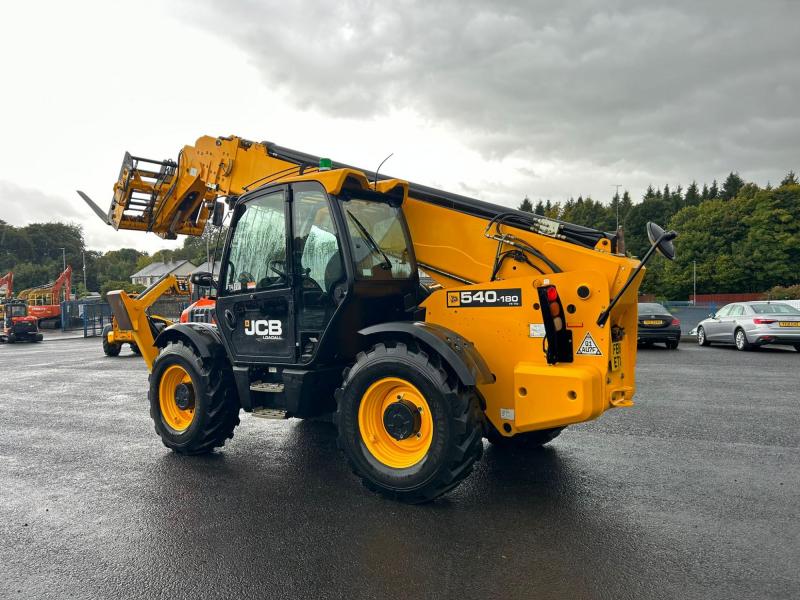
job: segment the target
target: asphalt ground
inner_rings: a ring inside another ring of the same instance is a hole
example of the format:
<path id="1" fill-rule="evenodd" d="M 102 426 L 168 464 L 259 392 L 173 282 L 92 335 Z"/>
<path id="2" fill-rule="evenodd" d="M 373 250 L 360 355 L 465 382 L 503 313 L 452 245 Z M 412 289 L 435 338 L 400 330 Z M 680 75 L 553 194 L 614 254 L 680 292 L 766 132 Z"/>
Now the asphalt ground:
<path id="1" fill-rule="evenodd" d="M 489 447 L 475 473 L 453 493 L 427 506 L 407 506 L 387 501 L 363 489 L 336 449 L 332 426 L 319 422 L 263 421 L 245 414 L 232 442 L 211 456 L 190 458 L 170 454 L 155 436 L 146 405 L 147 374 L 141 359 L 124 351 L 119 358 L 105 358 L 96 339 L 0 347 L 0 598 L 737 598 L 800 598 L 800 413 L 798 393 L 800 353 L 778 349 L 743 354 L 730 348 L 701 348 L 684 343 L 678 351 L 640 350 L 636 407 L 611 411 L 596 421 L 569 428 L 543 452 L 511 454 Z"/>

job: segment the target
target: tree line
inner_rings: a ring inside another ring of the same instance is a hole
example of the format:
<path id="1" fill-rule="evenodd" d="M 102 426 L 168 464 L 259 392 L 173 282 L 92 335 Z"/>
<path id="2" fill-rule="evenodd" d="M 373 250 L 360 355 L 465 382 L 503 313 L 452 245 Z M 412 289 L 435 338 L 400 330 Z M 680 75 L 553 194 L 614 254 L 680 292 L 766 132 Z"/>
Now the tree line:
<path id="1" fill-rule="evenodd" d="M 641 291 L 669 299 L 686 299 L 692 292 L 695 273 L 697 293 L 765 292 L 774 289 L 773 294 L 783 294 L 779 288 L 796 285 L 800 279 L 800 184 L 796 174 L 791 170 L 776 188 L 769 184 L 765 188 L 746 181 L 736 172 L 731 172 L 720 187 L 716 182 L 700 187 L 694 180 L 688 187 L 666 185 L 663 189 L 648 188 L 638 204 L 633 203 L 628 192 L 614 196 L 608 205 L 589 198 L 570 199 L 564 203 L 539 200 L 535 205 L 526 197 L 518 209 L 545 216 L 606 231 L 615 231 L 618 222 L 623 231 L 626 250 L 631 256 L 642 256 L 649 246 L 645 230 L 646 222 L 652 221 L 677 231 L 679 235 L 675 242 L 677 257 L 675 261 L 654 260 L 650 264 Z"/>
<path id="2" fill-rule="evenodd" d="M 673 262 L 655 260 L 651 262 L 641 291 L 670 299 L 686 299 L 692 291 L 693 275 L 696 270 L 697 293 L 762 292 L 773 289 L 773 297 L 792 295 L 800 281 L 800 181 L 791 170 L 777 186 L 760 187 L 732 172 L 722 184 L 677 186 L 659 189 L 649 186 L 639 203 L 633 202 L 628 191 L 614 196 L 608 204 L 580 196 L 562 203 L 543 200 L 533 203 L 526 197 L 518 208 L 537 214 L 606 231 L 615 231 L 618 224 L 623 229 L 626 249 L 631 256 L 642 256 L 649 246 L 644 227 L 649 220 L 676 230 L 680 235 L 675 242 L 678 258 Z M 63 269 L 64 262 L 73 266 L 73 289 L 80 297 L 90 291 L 106 292 L 112 289 L 141 290 L 130 281 L 131 275 L 154 261 L 169 262 L 186 259 L 198 266 L 206 261 L 206 252 L 217 256 L 225 238 L 211 226 L 202 237 L 186 237 L 181 248 L 150 254 L 131 248 L 100 252 L 86 248 L 80 225 L 60 223 L 37 223 L 17 228 L 0 219 L 0 274 L 14 270 L 16 291 L 52 282 Z"/>

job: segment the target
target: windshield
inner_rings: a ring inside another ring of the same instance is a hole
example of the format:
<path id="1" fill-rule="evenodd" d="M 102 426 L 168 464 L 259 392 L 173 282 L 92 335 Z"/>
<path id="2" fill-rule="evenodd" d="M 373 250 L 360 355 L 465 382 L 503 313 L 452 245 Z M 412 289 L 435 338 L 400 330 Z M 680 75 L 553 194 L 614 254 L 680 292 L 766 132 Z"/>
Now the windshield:
<path id="1" fill-rule="evenodd" d="M 383 202 L 354 199 L 342 200 L 342 209 L 352 243 L 356 272 L 356 276 L 362 279 L 406 279 L 411 277 L 414 270 L 411 263 L 408 240 L 400 219 L 399 209 Z"/>
<path id="2" fill-rule="evenodd" d="M 781 314 L 800 315 L 800 310 L 796 309 L 790 305 L 781 303 L 763 303 L 759 304 L 750 304 L 751 307 L 756 314 Z"/>
<path id="3" fill-rule="evenodd" d="M 13 317 L 19 317 L 26 316 L 27 312 L 27 307 L 22 305 L 12 305 L 7 307 L 10 315 Z"/>
<path id="4" fill-rule="evenodd" d="M 638 303 L 638 310 L 639 314 L 646 313 L 654 313 L 669 314 L 669 312 L 666 308 L 661 305 L 657 303 Z"/>

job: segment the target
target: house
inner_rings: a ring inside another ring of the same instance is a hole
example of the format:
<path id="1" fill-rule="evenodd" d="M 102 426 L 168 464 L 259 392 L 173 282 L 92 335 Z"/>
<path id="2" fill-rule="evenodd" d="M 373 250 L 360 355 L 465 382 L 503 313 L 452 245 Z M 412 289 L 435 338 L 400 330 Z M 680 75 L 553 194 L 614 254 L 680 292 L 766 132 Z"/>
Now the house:
<path id="1" fill-rule="evenodd" d="M 195 265 L 187 260 L 181 260 L 167 263 L 161 262 L 153 262 L 131 276 L 131 283 L 149 286 L 156 282 L 165 275 L 172 274 L 181 277 L 187 277 L 192 271 L 196 269 Z"/>
<path id="2" fill-rule="evenodd" d="M 200 265 L 192 270 L 190 274 L 202 272 L 211 272 L 210 266 L 208 262 L 205 262 Z M 213 275 L 215 279 L 218 279 L 220 271 L 221 262 L 218 260 L 213 262 Z"/>

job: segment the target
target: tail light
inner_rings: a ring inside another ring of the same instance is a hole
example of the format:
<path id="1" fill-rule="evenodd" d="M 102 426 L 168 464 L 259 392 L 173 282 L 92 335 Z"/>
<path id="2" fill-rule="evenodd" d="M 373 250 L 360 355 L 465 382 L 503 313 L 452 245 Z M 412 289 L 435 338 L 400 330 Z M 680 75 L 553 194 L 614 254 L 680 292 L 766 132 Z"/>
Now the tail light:
<path id="1" fill-rule="evenodd" d="M 754 318 L 753 320 L 754 324 L 759 324 L 757 325 L 766 324 L 772 324 L 776 322 L 776 321 L 777 320 L 773 319 Z"/>
<path id="2" fill-rule="evenodd" d="M 545 337 L 547 344 L 546 355 L 548 364 L 554 364 L 558 362 L 573 362 L 572 337 L 572 332 L 567 329 L 564 311 L 556 287 L 552 285 L 537 288 L 545 329 Z"/>
<path id="3" fill-rule="evenodd" d="M 671 325 L 676 327 L 680 326 L 681 323 L 679 319 L 677 318 L 673 318 L 671 324 Z"/>

